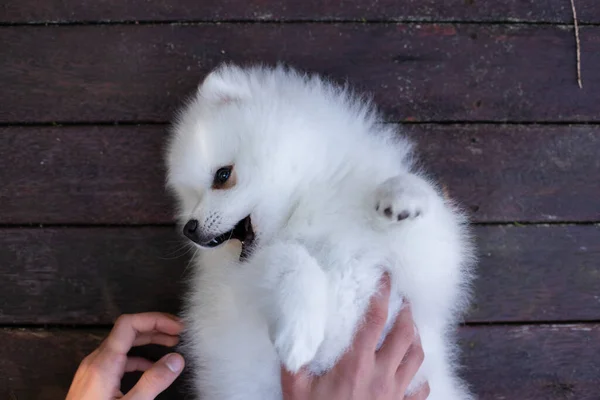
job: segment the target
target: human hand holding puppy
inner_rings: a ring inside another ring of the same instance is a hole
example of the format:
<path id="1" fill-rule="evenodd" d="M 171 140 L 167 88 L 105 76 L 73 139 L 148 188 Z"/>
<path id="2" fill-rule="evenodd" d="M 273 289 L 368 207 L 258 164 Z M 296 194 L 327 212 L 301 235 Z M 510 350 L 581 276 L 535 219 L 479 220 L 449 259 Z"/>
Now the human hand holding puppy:
<path id="1" fill-rule="evenodd" d="M 425 383 L 417 392 L 405 395 L 406 390 L 422 363 L 424 355 L 418 336 L 415 331 L 410 307 L 404 307 L 397 317 L 395 324 L 389 333 L 380 349 L 376 350 L 377 345 L 383 331 L 387 318 L 390 293 L 390 282 L 386 276 L 381 294 L 373 296 L 366 318 L 368 322 L 357 333 L 352 346 L 332 369 L 322 376 L 313 378 L 303 369 L 294 376 L 282 368 L 282 387 L 285 400 L 318 400 L 333 399 L 356 400 L 370 399 L 375 400 L 425 400 L 429 394 L 429 386 Z"/>
<path id="2" fill-rule="evenodd" d="M 320 377 L 312 378 L 303 370 L 294 376 L 282 368 L 282 386 L 285 400 L 356 399 L 385 400 L 389 399 L 422 400 L 427 398 L 430 389 L 425 384 L 419 392 L 405 396 L 406 389 L 423 361 L 423 351 L 415 335 L 410 309 L 406 307 L 401 311 L 394 326 L 380 350 L 375 350 L 386 321 L 390 291 L 389 280 L 385 280 L 381 294 L 373 297 L 367 316 L 368 323 L 357 333 L 352 347 L 332 370 Z M 184 361 L 180 354 L 170 353 L 154 364 L 146 359 L 126 356 L 132 347 L 153 343 L 168 346 L 176 345 L 183 326 L 176 317 L 161 313 L 144 313 L 121 316 L 105 341 L 92 353 L 83 360 L 76 374 L 66 400 L 152 400 L 173 383 L 183 369 Z M 120 382 L 124 372 L 145 371 L 144 375 L 132 390 L 124 396 L 120 391 Z"/>

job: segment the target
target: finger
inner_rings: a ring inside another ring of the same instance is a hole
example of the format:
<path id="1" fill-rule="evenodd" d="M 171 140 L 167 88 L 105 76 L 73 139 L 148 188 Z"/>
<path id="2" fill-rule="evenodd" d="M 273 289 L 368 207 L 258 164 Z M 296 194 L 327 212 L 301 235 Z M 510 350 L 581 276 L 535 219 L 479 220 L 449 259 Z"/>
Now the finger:
<path id="1" fill-rule="evenodd" d="M 415 329 L 411 311 L 409 304 L 406 304 L 399 313 L 393 326 L 386 338 L 382 346 L 377 353 L 377 363 L 389 371 L 393 374 L 404 358 L 407 352 L 415 339 Z"/>
<path id="2" fill-rule="evenodd" d="M 410 348 L 404 360 L 398 368 L 396 372 L 397 383 L 402 393 L 406 390 L 423 362 L 424 358 L 424 353 L 421 345 L 420 340 L 416 340 Z"/>
<path id="3" fill-rule="evenodd" d="M 366 315 L 365 320 L 356 335 L 352 351 L 362 351 L 375 352 L 378 343 L 387 320 L 390 292 L 390 282 L 389 275 L 386 273 L 380 281 L 380 288 L 379 292 L 373 295 L 370 301 L 370 305 Z"/>
<path id="4" fill-rule="evenodd" d="M 156 344 L 169 347 L 173 347 L 179 343 L 179 337 L 156 332 L 150 333 L 143 333 L 138 335 L 135 339 L 132 346 L 141 346 L 151 344 Z"/>
<path id="5" fill-rule="evenodd" d="M 144 373 L 138 382 L 124 398 L 124 400 L 150 400 L 154 399 L 162 392 L 169 387 L 180 374 L 184 366 L 184 361 L 182 356 L 176 353 L 172 353 L 165 356 L 157 362 L 149 369 Z"/>
<path id="6" fill-rule="evenodd" d="M 428 397 L 430 393 L 430 389 L 429 385 L 426 381 L 419 389 L 418 391 L 408 396 L 404 397 L 404 400 L 426 400 Z"/>
<path id="7" fill-rule="evenodd" d="M 151 368 L 153 364 L 152 362 L 144 358 L 140 357 L 128 357 L 126 361 L 124 371 L 126 372 L 141 371 L 145 371 Z"/>
<path id="8" fill-rule="evenodd" d="M 283 367 L 281 369 L 281 383 L 283 395 L 283 399 L 294 399 L 305 398 L 310 391 L 311 383 L 311 379 L 309 374 L 304 367 L 294 375 Z"/>
<path id="9" fill-rule="evenodd" d="M 86 368 L 94 362 L 97 358 L 100 352 L 100 351 L 97 347 L 95 350 L 84 358 L 80 364 L 80 366 Z"/>
<path id="10" fill-rule="evenodd" d="M 133 345 L 135 340 L 138 335 L 155 331 L 171 335 L 179 335 L 183 329 L 183 324 L 167 314 L 151 312 L 149 313 L 144 313 L 127 315 L 123 315 L 118 318 L 111 332 L 104 343 L 105 347 L 118 354 L 126 354 Z"/>
<path id="11" fill-rule="evenodd" d="M 180 318 L 175 315 L 168 313 L 160 313 L 164 316 L 173 320 L 174 321 L 181 323 L 183 321 Z"/>

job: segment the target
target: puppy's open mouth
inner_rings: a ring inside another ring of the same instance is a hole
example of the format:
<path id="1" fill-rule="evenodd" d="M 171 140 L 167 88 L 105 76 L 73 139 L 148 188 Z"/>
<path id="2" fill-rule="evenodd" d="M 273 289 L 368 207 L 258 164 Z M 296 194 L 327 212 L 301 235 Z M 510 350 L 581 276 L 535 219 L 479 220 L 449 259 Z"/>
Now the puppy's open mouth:
<path id="1" fill-rule="evenodd" d="M 242 244 L 242 250 L 240 258 L 242 260 L 248 257 L 251 251 L 255 236 L 252 226 L 250 214 L 248 216 L 238 222 L 232 230 L 223 233 L 209 241 L 201 244 L 203 247 L 214 248 L 232 239 L 238 239 Z"/>

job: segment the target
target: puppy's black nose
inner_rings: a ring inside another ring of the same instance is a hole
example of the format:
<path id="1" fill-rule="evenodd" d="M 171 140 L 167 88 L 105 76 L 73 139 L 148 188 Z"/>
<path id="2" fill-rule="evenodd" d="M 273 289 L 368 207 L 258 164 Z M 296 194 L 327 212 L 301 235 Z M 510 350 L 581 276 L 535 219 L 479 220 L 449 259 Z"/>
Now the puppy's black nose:
<path id="1" fill-rule="evenodd" d="M 199 225 L 197 220 L 193 219 L 194 220 L 189 220 L 185 225 L 183 229 L 183 232 L 186 237 L 194 242 L 199 244 L 200 240 L 198 232 L 198 225 Z"/>

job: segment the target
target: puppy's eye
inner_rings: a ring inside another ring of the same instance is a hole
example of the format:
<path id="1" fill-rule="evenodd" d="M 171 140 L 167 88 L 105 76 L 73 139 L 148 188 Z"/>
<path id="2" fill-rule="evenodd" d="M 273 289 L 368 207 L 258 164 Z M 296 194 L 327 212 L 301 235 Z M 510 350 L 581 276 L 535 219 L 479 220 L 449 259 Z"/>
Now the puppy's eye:
<path id="1" fill-rule="evenodd" d="M 225 184 L 230 180 L 232 173 L 232 166 L 227 166 L 219 169 L 215 174 L 213 181 L 213 188 L 223 188 L 227 185 Z"/>
<path id="2" fill-rule="evenodd" d="M 220 168 L 216 173 L 215 175 L 214 182 L 218 184 L 224 184 L 229 178 L 231 174 L 231 168 L 229 167 L 223 167 L 225 168 Z"/>

